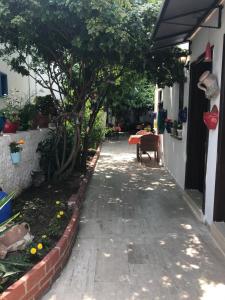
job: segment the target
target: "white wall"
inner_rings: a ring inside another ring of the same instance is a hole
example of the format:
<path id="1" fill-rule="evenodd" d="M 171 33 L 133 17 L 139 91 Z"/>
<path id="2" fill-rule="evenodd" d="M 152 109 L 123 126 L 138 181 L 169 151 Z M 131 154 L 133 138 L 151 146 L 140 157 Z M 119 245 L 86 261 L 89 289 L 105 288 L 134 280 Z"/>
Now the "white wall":
<path id="1" fill-rule="evenodd" d="M 217 76 L 219 85 L 221 85 L 222 59 L 223 47 L 223 37 L 225 33 L 225 9 L 223 9 L 222 16 L 222 29 L 214 29 L 202 28 L 195 36 L 192 41 L 191 50 L 192 51 L 191 58 L 192 62 L 196 60 L 199 56 L 205 52 L 206 45 L 209 41 L 214 46 L 213 55 L 213 73 Z M 164 157 L 165 165 L 181 187 L 184 188 L 186 157 L 186 147 L 187 125 L 185 123 L 183 133 L 183 141 L 175 140 L 166 133 L 163 135 L 164 151 Z M 209 130 L 209 136 L 208 157 L 207 164 L 206 179 L 205 206 L 205 221 L 209 224 L 211 224 L 213 220 L 213 211 L 216 174 L 217 151 L 218 131 L 218 125 L 216 130 Z M 164 108 L 168 110 L 168 117 L 172 119 L 177 119 L 178 101 L 178 86 L 176 83 L 173 88 L 165 88 L 163 91 Z M 187 76 L 187 82 L 185 85 L 184 102 L 184 106 L 188 106 L 189 90 L 189 76 Z M 208 25 L 216 24 L 217 20 L 215 15 L 208 21 Z M 211 101 L 211 108 L 215 103 L 219 107 L 220 96 Z"/>
<path id="2" fill-rule="evenodd" d="M 207 42 L 209 41 L 211 45 L 214 45 L 213 54 L 213 72 L 217 77 L 219 85 L 221 86 L 222 59 L 223 49 L 223 37 L 225 33 L 225 11 L 223 8 L 222 15 L 222 29 L 201 29 L 198 33 L 194 38 L 192 42 L 192 61 L 196 60 L 198 56 L 202 54 L 205 50 Z M 216 130 L 209 130 L 209 137 L 208 158 L 207 162 L 206 183 L 205 215 L 205 219 L 207 223 L 211 224 L 213 220 L 213 212 L 214 200 L 215 188 L 216 172 L 217 152 L 218 130 L 218 125 Z M 211 108 L 215 103 L 219 107 L 220 97 L 219 95 L 215 100 L 211 100 Z M 216 20 L 214 16 L 208 24 L 215 24 Z"/>
<path id="3" fill-rule="evenodd" d="M 34 130 L 19 132 L 15 134 L 5 134 L 2 136 L 0 136 L 0 186 L 4 191 L 9 192 L 15 191 L 18 193 L 30 185 L 31 181 L 31 171 L 39 170 L 39 154 L 36 153 L 38 143 L 46 137 L 49 131 L 48 129 L 44 129 L 40 130 Z M 10 142 L 14 141 L 18 141 L 21 139 L 25 139 L 25 144 L 23 145 L 22 158 L 21 162 L 17 165 L 12 164 L 10 155 L 9 146 Z"/>
<path id="4" fill-rule="evenodd" d="M 36 84 L 35 80 L 29 76 L 22 76 L 19 74 L 11 70 L 10 66 L 6 65 L 8 64 L 0 60 L 0 72 L 4 73 L 7 75 L 8 83 L 8 93 L 9 95 L 13 94 L 20 100 L 22 104 L 29 100 L 37 95 L 45 95 L 48 93 L 46 89 L 42 88 L 40 85 Z M 0 109 L 4 107 L 4 97 L 0 97 Z"/>
<path id="5" fill-rule="evenodd" d="M 175 179 L 179 186 L 184 189 L 185 177 L 186 155 L 186 145 L 187 127 L 187 123 L 183 123 L 183 140 L 178 140 L 173 137 L 165 131 L 161 138 L 163 146 L 163 162 L 165 166 Z M 176 84 L 172 87 L 166 87 L 162 92 L 162 99 L 164 107 L 167 111 L 167 117 L 173 120 L 178 120 L 179 102 L 179 86 L 180 85 Z M 188 86 L 188 82 L 186 82 L 184 90 L 184 107 L 188 105 L 188 96 L 189 92 Z"/>

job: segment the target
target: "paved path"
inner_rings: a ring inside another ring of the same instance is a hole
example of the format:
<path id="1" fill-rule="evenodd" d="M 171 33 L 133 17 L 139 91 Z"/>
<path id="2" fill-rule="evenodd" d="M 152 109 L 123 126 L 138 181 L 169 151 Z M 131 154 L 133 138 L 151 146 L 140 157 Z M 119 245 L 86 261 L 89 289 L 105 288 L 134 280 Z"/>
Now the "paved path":
<path id="1" fill-rule="evenodd" d="M 164 169 L 147 167 L 136 162 L 135 157 L 135 146 L 129 146 L 126 141 L 105 142 L 96 171 L 89 187 L 81 219 L 79 235 L 70 259 L 60 278 L 56 282 L 43 300 L 133 300 L 137 299 L 146 300 L 180 300 L 184 299 L 197 300 L 225 300 L 225 259 L 214 244 L 205 225 L 198 222 L 182 198 L 182 193 L 168 174 Z"/>

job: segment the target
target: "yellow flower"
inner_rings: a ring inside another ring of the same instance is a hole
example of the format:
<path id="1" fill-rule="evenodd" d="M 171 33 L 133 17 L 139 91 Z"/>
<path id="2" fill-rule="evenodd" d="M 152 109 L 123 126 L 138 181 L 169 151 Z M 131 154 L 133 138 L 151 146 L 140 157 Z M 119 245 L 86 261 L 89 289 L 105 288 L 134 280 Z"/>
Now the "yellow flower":
<path id="1" fill-rule="evenodd" d="M 57 214 L 57 218 L 60 219 L 61 217 L 61 215 L 59 214 Z"/>
<path id="2" fill-rule="evenodd" d="M 39 249 L 37 250 L 42 250 L 43 248 L 43 244 L 42 243 L 38 243 L 37 248 Z"/>
<path id="3" fill-rule="evenodd" d="M 60 211 L 59 214 L 61 216 L 63 216 L 64 215 L 64 211 Z"/>
<path id="4" fill-rule="evenodd" d="M 60 203 L 60 201 L 56 201 L 56 205 L 59 205 Z"/>
<path id="5" fill-rule="evenodd" d="M 47 235 L 42 235 L 42 238 L 45 239 L 47 238 Z"/>
<path id="6" fill-rule="evenodd" d="M 37 249 L 33 247 L 33 248 L 30 249 L 30 253 L 33 255 L 35 255 L 37 253 Z"/>
<path id="7" fill-rule="evenodd" d="M 26 142 L 22 139 L 21 139 L 16 143 L 20 145 L 26 144 L 24 143 Z"/>

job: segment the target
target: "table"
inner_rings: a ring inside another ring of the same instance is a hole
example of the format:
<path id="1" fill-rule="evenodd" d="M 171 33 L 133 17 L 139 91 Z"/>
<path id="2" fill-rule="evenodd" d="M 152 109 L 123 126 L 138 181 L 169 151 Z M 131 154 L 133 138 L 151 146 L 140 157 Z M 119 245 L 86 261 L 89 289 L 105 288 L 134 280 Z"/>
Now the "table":
<path id="1" fill-rule="evenodd" d="M 144 133 L 146 134 L 141 134 L 131 135 L 128 140 L 128 143 L 131 144 L 136 144 L 137 146 L 136 152 L 137 154 L 136 153 L 137 157 L 137 160 L 140 161 L 140 146 L 141 138 L 142 136 L 148 134 L 152 134 L 150 133 Z"/>
<path id="2" fill-rule="evenodd" d="M 140 161 L 140 156 L 139 151 L 140 145 L 139 147 L 140 143 L 140 138 L 141 140 L 142 135 L 131 135 L 129 138 L 128 143 L 131 144 L 136 144 L 137 146 L 137 151 L 136 149 L 137 153 L 137 160 Z"/>

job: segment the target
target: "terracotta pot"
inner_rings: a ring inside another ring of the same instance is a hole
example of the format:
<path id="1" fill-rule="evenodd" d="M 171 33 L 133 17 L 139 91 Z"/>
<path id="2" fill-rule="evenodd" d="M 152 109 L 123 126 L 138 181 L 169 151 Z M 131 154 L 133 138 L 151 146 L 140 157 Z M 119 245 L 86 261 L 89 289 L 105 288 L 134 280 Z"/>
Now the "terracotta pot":
<path id="1" fill-rule="evenodd" d="M 218 122 L 219 117 L 219 113 L 216 105 L 214 105 L 211 112 L 205 112 L 203 115 L 203 119 L 205 124 L 209 130 L 212 129 L 216 129 Z"/>
<path id="2" fill-rule="evenodd" d="M 40 127 L 38 128 L 48 128 L 49 118 L 49 117 L 40 113 L 39 113 L 36 118 L 34 122 L 36 124 L 38 124 L 36 125 Z"/>
<path id="3" fill-rule="evenodd" d="M 16 133 L 17 130 L 19 126 L 19 122 L 12 122 L 8 120 L 6 120 L 3 128 L 3 132 L 6 133 Z"/>

